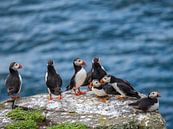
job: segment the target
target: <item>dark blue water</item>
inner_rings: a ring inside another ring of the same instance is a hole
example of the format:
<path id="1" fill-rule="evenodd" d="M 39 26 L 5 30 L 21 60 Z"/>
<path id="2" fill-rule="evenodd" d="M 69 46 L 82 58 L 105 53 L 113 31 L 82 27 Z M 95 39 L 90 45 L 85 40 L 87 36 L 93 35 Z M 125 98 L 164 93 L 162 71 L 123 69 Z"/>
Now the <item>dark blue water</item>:
<path id="1" fill-rule="evenodd" d="M 32 95 L 46 92 L 44 81 L 44 76 L 46 69 L 46 63 L 49 58 L 53 58 L 56 63 L 56 68 L 62 76 L 64 81 L 64 86 L 66 86 L 73 72 L 72 61 L 74 57 L 80 57 L 84 59 L 88 62 L 87 68 L 89 71 L 91 64 L 91 59 L 95 56 L 101 57 L 102 63 L 110 73 L 128 80 L 136 86 L 135 88 L 140 91 L 147 94 L 149 92 L 155 90 L 159 90 L 162 96 L 160 100 L 160 110 L 167 122 L 167 126 L 171 129 L 173 120 L 173 1 L 169 0 L 1 0 L 0 3 L 0 87 L 1 89 L 0 100 L 8 99 L 4 85 L 4 80 L 8 72 L 8 66 L 10 62 L 15 61 L 24 64 L 24 69 L 20 71 L 23 77 L 23 83 L 22 96 Z"/>

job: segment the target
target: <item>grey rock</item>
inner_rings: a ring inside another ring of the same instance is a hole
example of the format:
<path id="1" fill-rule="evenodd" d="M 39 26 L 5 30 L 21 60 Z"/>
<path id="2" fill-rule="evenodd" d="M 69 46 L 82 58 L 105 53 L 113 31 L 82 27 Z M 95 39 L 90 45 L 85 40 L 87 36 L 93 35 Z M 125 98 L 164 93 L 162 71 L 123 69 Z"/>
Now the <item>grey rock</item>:
<path id="1" fill-rule="evenodd" d="M 132 126 L 129 124 L 135 123 L 139 128 L 143 129 L 147 128 L 156 129 L 166 129 L 165 122 L 165 121 L 159 112 L 159 111 L 155 112 L 151 112 L 145 113 L 136 111 L 136 110 L 131 107 L 128 106 L 128 102 L 129 103 L 136 101 L 134 98 L 128 98 L 130 99 L 124 101 L 120 101 L 115 98 L 115 96 L 110 96 L 111 98 L 105 103 L 101 102 L 98 98 L 95 97 L 92 92 L 88 92 L 86 95 L 76 96 L 69 91 L 62 93 L 63 98 L 60 102 L 55 95 L 54 97 L 53 95 L 54 99 L 48 102 L 48 98 L 47 94 L 41 94 L 28 97 L 24 97 L 17 100 L 15 104 L 21 107 L 32 109 L 41 109 L 43 110 L 47 120 L 51 121 L 51 124 L 56 124 L 64 122 L 81 122 L 87 125 L 92 128 L 100 127 L 107 128 L 111 128 L 120 127 L 125 125 L 128 126 Z M 10 123 L 14 121 L 6 117 L 6 113 L 8 113 L 11 109 L 9 108 L 11 108 L 9 103 L 2 102 L 0 105 L 0 121 L 1 123 L 0 128 L 1 128 L 5 125 Z M 141 94 L 141 96 L 145 96 L 143 95 Z"/>

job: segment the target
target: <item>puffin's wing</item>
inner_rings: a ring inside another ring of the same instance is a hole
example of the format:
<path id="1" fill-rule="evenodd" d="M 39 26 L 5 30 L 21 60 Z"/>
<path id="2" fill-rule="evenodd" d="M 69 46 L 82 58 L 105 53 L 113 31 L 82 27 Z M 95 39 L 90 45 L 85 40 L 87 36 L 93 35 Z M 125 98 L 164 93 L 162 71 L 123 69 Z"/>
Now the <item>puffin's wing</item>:
<path id="1" fill-rule="evenodd" d="M 141 99 L 138 105 L 138 108 L 143 110 L 147 110 L 154 104 L 151 100 L 147 98 L 142 98 L 144 99 Z"/>
<path id="2" fill-rule="evenodd" d="M 74 74 L 71 79 L 70 82 L 70 84 L 66 87 L 66 91 L 72 89 L 75 85 L 75 74 Z"/>
<path id="3" fill-rule="evenodd" d="M 7 91 L 9 95 L 13 95 L 19 93 L 20 91 L 21 85 L 20 78 L 15 78 L 9 75 L 8 76 L 5 82 L 5 83 L 7 90 Z"/>
<path id="4" fill-rule="evenodd" d="M 62 83 L 62 79 L 60 75 L 58 73 L 57 75 L 56 82 L 59 88 L 60 86 L 61 88 L 63 81 Z"/>
<path id="5" fill-rule="evenodd" d="M 117 95 L 121 95 L 111 86 L 113 85 L 107 85 L 103 86 L 104 91 L 108 94 Z"/>

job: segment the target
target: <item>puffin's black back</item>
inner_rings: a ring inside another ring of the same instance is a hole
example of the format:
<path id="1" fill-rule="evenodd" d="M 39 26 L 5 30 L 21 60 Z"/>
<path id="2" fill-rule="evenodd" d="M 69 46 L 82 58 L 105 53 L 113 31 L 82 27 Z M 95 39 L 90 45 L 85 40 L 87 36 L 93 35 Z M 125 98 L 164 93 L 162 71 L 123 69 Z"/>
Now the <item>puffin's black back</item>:
<path id="1" fill-rule="evenodd" d="M 10 72 L 6 79 L 5 84 L 5 85 L 7 89 L 8 95 L 14 95 L 18 93 L 20 89 L 21 84 L 18 71 L 17 70 L 13 70 L 11 67 L 16 63 L 14 62 L 10 64 L 9 71 Z"/>
<path id="2" fill-rule="evenodd" d="M 118 78 L 114 76 L 110 75 L 111 77 L 111 79 L 110 83 L 114 83 L 115 82 L 119 83 L 123 83 L 131 87 L 131 89 L 135 90 L 134 89 L 133 86 L 126 80 L 120 79 L 122 78 Z"/>
<path id="3" fill-rule="evenodd" d="M 144 111 L 146 111 L 153 105 L 158 102 L 157 98 L 153 98 L 145 97 L 147 98 L 143 98 L 134 103 L 128 104 L 131 106 L 133 106 Z"/>
<path id="4" fill-rule="evenodd" d="M 48 71 L 47 72 L 48 76 L 47 74 L 47 79 L 46 84 L 47 86 L 50 90 L 52 92 L 55 94 L 59 94 L 61 92 L 62 80 L 59 74 L 57 74 L 53 66 L 52 64 L 52 66 L 48 65 L 47 67 Z"/>
<path id="5" fill-rule="evenodd" d="M 93 62 L 92 67 L 91 81 L 92 80 L 96 79 L 100 80 L 106 75 L 107 75 L 106 71 L 103 69 L 99 63 L 95 64 Z"/>

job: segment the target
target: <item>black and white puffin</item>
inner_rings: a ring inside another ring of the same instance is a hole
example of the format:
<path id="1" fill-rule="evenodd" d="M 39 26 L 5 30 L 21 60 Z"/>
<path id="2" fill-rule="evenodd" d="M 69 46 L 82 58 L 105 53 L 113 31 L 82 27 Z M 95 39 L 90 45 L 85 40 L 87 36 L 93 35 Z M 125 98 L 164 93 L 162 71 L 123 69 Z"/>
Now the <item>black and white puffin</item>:
<path id="1" fill-rule="evenodd" d="M 115 90 L 121 95 L 116 98 L 119 99 L 123 99 L 127 97 L 136 97 L 137 99 L 141 98 L 141 97 L 136 90 L 132 87 L 128 81 L 125 81 L 121 79 L 117 78 L 113 77 L 115 76 L 108 75 L 106 75 L 99 81 L 103 84 L 110 83 Z"/>
<path id="2" fill-rule="evenodd" d="M 86 79 L 87 75 L 87 73 L 83 66 L 86 64 L 85 61 L 79 58 L 77 58 L 73 60 L 73 64 L 75 72 L 71 79 L 70 83 L 67 87 L 67 90 L 72 89 L 74 92 L 76 96 L 83 95 L 81 94 L 86 94 L 86 92 L 84 92 L 80 91 L 80 85 L 81 87 L 84 83 Z"/>
<path id="3" fill-rule="evenodd" d="M 149 93 L 148 97 L 142 98 L 139 100 L 133 103 L 130 103 L 129 106 L 133 106 L 136 110 L 137 109 L 141 110 L 145 112 L 150 111 L 155 111 L 159 109 L 159 102 L 158 97 L 160 97 L 160 93 L 155 91 L 150 93 Z"/>
<path id="4" fill-rule="evenodd" d="M 92 65 L 91 76 L 91 81 L 95 79 L 101 80 L 99 79 L 102 79 L 106 74 L 107 76 L 107 73 L 102 65 L 101 66 L 100 58 L 95 57 L 92 61 Z"/>
<path id="5" fill-rule="evenodd" d="M 18 71 L 18 69 L 21 69 L 22 67 L 22 65 L 15 62 L 12 62 L 9 67 L 9 73 L 5 81 L 5 87 L 6 85 L 8 95 L 11 97 L 13 103 L 12 106 L 13 109 L 15 105 L 14 104 L 15 100 L 21 96 L 19 95 L 21 90 L 22 82 L 22 78 Z"/>
<path id="6" fill-rule="evenodd" d="M 62 99 L 61 92 L 62 80 L 60 76 L 56 71 L 53 64 L 53 60 L 49 60 L 47 66 L 47 71 L 45 77 L 45 81 L 48 89 L 48 93 L 49 93 L 48 99 L 51 100 L 53 99 L 52 94 L 56 95 L 58 100 L 61 100 Z"/>
<path id="7" fill-rule="evenodd" d="M 96 96 L 101 97 L 109 95 L 120 95 L 112 86 L 108 84 L 104 85 L 101 84 L 98 79 L 95 79 L 91 82 L 92 90 Z"/>

